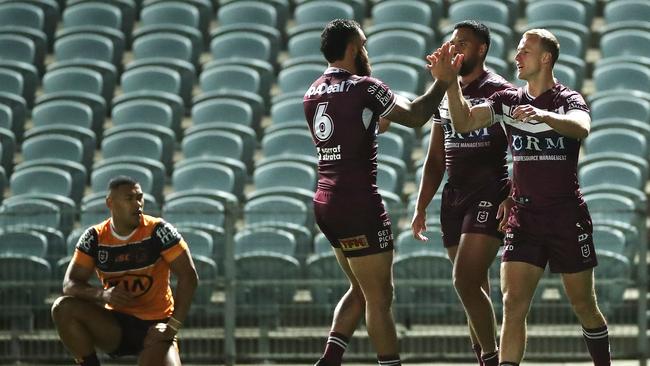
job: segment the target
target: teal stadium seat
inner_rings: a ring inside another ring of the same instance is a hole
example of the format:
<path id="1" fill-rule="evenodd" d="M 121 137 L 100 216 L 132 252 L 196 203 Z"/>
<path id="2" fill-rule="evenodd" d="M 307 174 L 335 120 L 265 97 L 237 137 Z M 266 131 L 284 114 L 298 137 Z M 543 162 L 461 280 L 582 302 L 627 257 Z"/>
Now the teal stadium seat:
<path id="1" fill-rule="evenodd" d="M 648 146 L 644 136 L 630 130 L 615 128 L 617 129 L 605 129 L 591 133 L 585 141 L 584 149 L 589 153 L 608 151 L 613 151 L 626 153 L 643 158 L 648 159 Z"/>
<path id="2" fill-rule="evenodd" d="M 248 253 L 262 251 L 294 257 L 296 250 L 296 245 L 294 236 L 289 232 L 279 229 L 268 227 L 263 228 L 249 229 L 244 229 L 235 234 L 234 240 L 235 244 L 235 254 L 236 256 Z"/>
<path id="3" fill-rule="evenodd" d="M 295 97 L 297 98 L 287 98 L 275 103 L 271 107 L 271 117 L 272 123 L 267 128 L 265 132 L 267 133 L 271 133 L 277 130 L 288 128 L 293 128 L 304 129 L 306 126 L 303 103 L 302 98 Z"/>
<path id="4" fill-rule="evenodd" d="M 179 232 L 185 241 L 188 245 L 193 256 L 197 255 L 212 258 L 214 257 L 214 246 L 212 236 L 208 233 L 204 231 L 197 229 L 187 228 L 179 229 L 177 228 Z"/>
<path id="5" fill-rule="evenodd" d="M 643 0 L 617 0 L 605 4 L 603 13 L 605 22 L 605 26 L 603 30 L 603 34 L 619 29 L 635 29 L 643 31 L 650 30 L 650 24 L 647 23 L 650 18 L 650 4 Z"/>
<path id="6" fill-rule="evenodd" d="M 213 225 L 219 227 L 223 227 L 225 218 L 225 210 L 223 205 L 219 202 L 202 196 L 196 195 L 166 201 L 163 207 L 163 218 L 175 226 L 180 226 L 188 224 L 202 224 Z"/>
<path id="7" fill-rule="evenodd" d="M 41 30 L 48 36 L 48 47 L 51 50 L 52 43 L 57 25 L 60 19 L 60 11 L 61 9 L 58 3 L 54 0 L 6 0 L 7 3 L 20 3 L 34 6 L 40 9 L 43 15 L 43 21 Z"/>
<path id="8" fill-rule="evenodd" d="M 265 224 L 270 225 L 288 223 L 294 224 L 312 229 L 313 221 L 311 213 L 311 208 L 306 206 L 303 202 L 295 198 L 282 196 L 267 196 L 249 200 L 244 207 L 244 220 L 246 225 Z"/>
<path id="9" fill-rule="evenodd" d="M 21 74 L 23 81 L 23 88 L 21 96 L 24 98 L 29 108 L 33 106 L 36 89 L 39 83 L 39 72 L 36 66 L 36 49 L 32 40 L 25 36 L 14 34 L 0 34 L 0 67 L 16 71 Z"/>
<path id="10" fill-rule="evenodd" d="M 618 29 L 602 35 L 600 39 L 600 49 L 602 53 L 602 59 L 598 61 L 598 66 L 604 65 L 609 63 L 622 62 L 632 62 L 641 64 L 646 66 L 650 66 L 650 33 L 632 29 Z"/>
<path id="11" fill-rule="evenodd" d="M 241 65 L 215 65 L 215 66 L 203 72 L 200 77 L 200 86 L 203 93 L 194 97 L 194 103 L 198 103 L 203 100 L 217 98 L 231 98 L 243 101 L 252 108 L 256 120 L 260 118 L 266 112 L 266 104 L 268 100 L 268 90 L 263 93 L 261 79 L 257 71 L 249 67 Z"/>
<path id="12" fill-rule="evenodd" d="M 112 178 L 121 175 L 129 176 L 139 182 L 143 192 L 151 194 L 154 186 L 152 173 L 147 169 L 135 164 L 123 163 L 115 163 L 117 164 L 106 165 L 96 168 L 92 171 L 90 184 L 92 192 L 104 195 L 108 187 L 108 184 Z"/>
<path id="13" fill-rule="evenodd" d="M 0 259 L 0 306 L 3 310 L 0 320 L 3 329 L 27 331 L 34 331 L 34 317 L 33 310 L 41 310 L 48 306 L 45 301 L 49 291 L 47 283 L 52 277 L 50 265 L 44 259 L 35 257 L 15 254 L 1 254 Z M 23 281 L 27 281 L 37 284 L 34 286 L 25 286 Z"/>
<path id="14" fill-rule="evenodd" d="M 277 187 L 289 187 L 302 188 L 313 192 L 316 187 L 317 177 L 314 168 L 298 162 L 288 161 L 275 161 L 270 163 L 259 166 L 255 170 L 253 179 L 257 190 L 261 189 Z"/>
<path id="15" fill-rule="evenodd" d="M 428 51 L 426 47 L 426 41 L 423 36 L 406 31 L 398 30 L 389 30 L 384 32 L 375 33 L 367 37 L 367 42 L 366 47 L 371 61 L 374 65 L 380 62 L 397 62 L 415 66 L 417 70 L 425 63 L 424 58 Z"/>
<path id="16" fill-rule="evenodd" d="M 643 190 L 647 181 L 643 179 L 643 175 L 640 169 L 635 166 L 621 161 L 612 160 L 608 161 L 600 161 L 587 164 L 581 166 L 579 172 L 579 179 L 584 186 L 603 184 L 621 185 Z"/>
<path id="17" fill-rule="evenodd" d="M 647 67 L 629 62 L 616 63 L 600 66 L 595 69 L 593 75 L 595 86 L 597 91 L 616 90 L 637 90 L 643 92 L 647 92 L 647 85 L 650 85 L 650 71 Z"/>
<path id="18" fill-rule="evenodd" d="M 204 162 L 184 166 L 180 168 L 176 168 L 172 176 L 172 185 L 175 191 L 191 191 L 200 194 L 204 193 L 208 194 L 213 191 L 221 191 L 235 194 L 235 177 L 232 169 L 225 165 L 211 162 Z"/>
<path id="19" fill-rule="evenodd" d="M 65 124 L 61 121 L 63 123 L 33 127 L 26 131 L 25 139 L 37 136 L 53 134 L 60 134 L 72 137 L 82 142 L 84 151 L 83 166 L 88 172 L 92 167 L 92 163 L 94 156 L 96 145 L 96 138 L 94 132 L 90 129 L 78 126 Z M 3 139 L 2 129 L 0 129 L 0 139 Z"/>
<path id="20" fill-rule="evenodd" d="M 244 173 L 252 171 L 253 167 L 253 156 L 257 140 L 256 133 L 251 127 L 236 124 L 231 122 L 216 122 L 214 123 L 206 123 L 193 126 L 185 130 L 185 138 L 186 138 L 194 134 L 198 134 L 209 131 L 223 131 L 232 133 L 238 136 L 242 140 L 243 148 L 243 157 L 241 161 L 234 162 L 232 159 L 224 157 L 217 157 L 213 156 L 209 157 L 205 156 L 191 159 L 217 159 L 234 169 L 236 176 L 238 170 L 240 170 L 239 166 L 243 166 Z M 188 159 L 176 163 L 179 164 L 186 162 Z"/>
<path id="21" fill-rule="evenodd" d="M 134 38 L 144 35 L 160 32 L 168 32 L 177 34 L 188 38 L 191 40 L 194 51 L 200 54 L 204 49 L 206 33 L 207 29 L 201 29 L 201 18 L 200 9 L 194 4 L 182 1 L 160 1 L 147 4 L 142 10 L 140 15 L 141 21 L 140 26 L 134 34 Z"/>
<path id="22" fill-rule="evenodd" d="M 61 217 L 61 213 L 59 207 L 45 200 L 33 199 L 25 199 L 20 201 L 16 201 L 11 203 L 4 203 L 0 208 L 0 216 L 3 228 L 13 227 L 24 228 L 31 226 L 41 226 L 49 228 L 58 229 L 60 225 Z"/>
<path id="23" fill-rule="evenodd" d="M 590 106 L 591 114 L 593 120 L 597 120 L 611 118 L 623 118 L 637 120 L 646 123 L 650 123 L 650 101 L 636 98 L 631 98 L 621 95 L 617 95 L 613 96 L 606 96 L 593 101 Z"/>
<path id="24" fill-rule="evenodd" d="M 43 235 L 34 231 L 27 231 L 12 229 L 3 231 L 0 235 L 0 254 L 6 255 L 7 254 L 31 256 L 39 258 L 45 257 L 47 250 L 47 238 Z"/>

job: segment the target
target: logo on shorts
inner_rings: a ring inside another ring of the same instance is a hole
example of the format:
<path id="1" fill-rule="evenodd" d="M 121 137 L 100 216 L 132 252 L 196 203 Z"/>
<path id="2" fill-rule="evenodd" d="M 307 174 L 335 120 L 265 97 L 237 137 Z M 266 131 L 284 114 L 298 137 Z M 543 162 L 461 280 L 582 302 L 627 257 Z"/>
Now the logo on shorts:
<path id="1" fill-rule="evenodd" d="M 479 202 L 478 207 L 487 208 L 491 207 L 494 205 L 491 202 L 487 201 L 480 201 L 480 204 Z"/>
<path id="2" fill-rule="evenodd" d="M 104 264 L 105 263 L 108 261 L 108 251 L 104 250 L 99 250 L 97 256 L 98 259 L 100 263 Z"/>
<path id="3" fill-rule="evenodd" d="M 364 249 L 370 247 L 366 236 L 364 235 L 358 235 L 360 236 L 351 237 L 347 238 L 339 239 L 339 243 L 341 244 L 341 249 L 345 251 L 352 251 Z"/>
<path id="4" fill-rule="evenodd" d="M 581 242 L 588 239 L 589 235 L 590 234 L 583 233 L 578 236 L 578 242 Z"/>
<path id="5" fill-rule="evenodd" d="M 581 252 L 583 257 L 588 258 L 590 255 L 591 254 L 589 245 L 587 244 L 585 244 L 581 246 Z"/>
<path id="6" fill-rule="evenodd" d="M 476 219 L 479 223 L 483 223 L 487 222 L 489 214 L 489 212 L 487 211 L 479 211 Z"/>

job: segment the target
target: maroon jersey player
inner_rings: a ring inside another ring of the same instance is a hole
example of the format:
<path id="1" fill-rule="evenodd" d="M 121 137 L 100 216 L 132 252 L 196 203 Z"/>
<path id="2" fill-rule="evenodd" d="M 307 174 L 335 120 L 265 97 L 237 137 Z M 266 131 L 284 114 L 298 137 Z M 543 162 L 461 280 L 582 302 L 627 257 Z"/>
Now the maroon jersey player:
<path id="1" fill-rule="evenodd" d="M 581 95 L 558 83 L 553 76 L 553 66 L 559 55 L 559 44 L 554 35 L 542 28 L 526 31 L 520 41 L 515 59 L 519 78 L 528 81 L 524 87 L 496 93 L 485 103 L 472 107 L 462 100 L 458 84 L 453 82 L 447 93 L 450 112 L 455 128 L 460 131 L 469 131 L 500 122 L 505 124 L 514 161 L 513 188 L 512 197 L 505 201 L 499 209 L 507 218 L 505 247 L 501 272 L 504 309 L 500 355 L 501 365 L 518 365 L 523 357 L 526 339 L 526 317 L 534 292 L 547 264 L 552 272 L 560 273 L 567 296 L 583 328 L 584 338 L 595 366 L 611 365 L 608 333 L 605 319 L 597 305 L 594 287 L 593 267 L 597 265 L 593 244 L 591 222 L 588 210 L 582 198 L 577 180 L 577 163 L 580 141 L 588 135 L 590 122 L 589 111 Z M 450 62 L 448 55 L 444 54 L 436 61 L 432 74 L 452 82 L 459 69 Z"/>
<path id="2" fill-rule="evenodd" d="M 377 149 L 376 138 L 379 128 L 379 117 L 385 117 L 412 127 L 421 126 L 429 120 L 443 96 L 448 85 L 437 81 L 425 94 L 410 102 L 395 95 L 388 86 L 370 76 L 371 70 L 365 46 L 366 38 L 358 23 L 350 20 L 334 20 L 326 26 L 321 36 L 321 49 L 330 66 L 307 90 L 304 97 L 305 115 L 317 149 L 319 178 L 317 191 L 314 198 L 314 210 L 317 223 L 331 244 L 341 267 L 350 281 L 350 288 L 338 303 L 324 354 L 316 364 L 322 366 L 339 365 L 348 341 L 365 311 L 367 329 L 381 365 L 392 366 L 401 364 L 391 306 L 393 296 L 392 277 L 393 242 L 390 219 L 384 208 L 376 186 L 377 164 Z"/>
<path id="3" fill-rule="evenodd" d="M 451 122 L 447 100 L 443 100 L 433 120 L 428 152 L 425 161 L 415 210 L 411 225 L 415 239 L 427 240 L 423 233 L 426 229 L 426 210 L 439 186 L 446 169 L 448 181 L 443 190 L 440 220 L 444 245 L 453 264 L 454 285 L 467 313 L 472 344 L 479 365 L 498 366 L 496 330 L 496 321 L 489 295 L 490 291 L 488 271 L 503 240 L 503 234 L 498 230 L 497 207 L 509 195 L 510 188 L 506 163 L 507 143 L 506 133 L 503 125 L 497 124 L 466 133 L 456 132 Z M 493 93 L 514 87 L 502 77 L 485 68 L 485 61 L 490 45 L 490 31 L 485 25 L 473 20 L 469 20 L 455 24 L 451 42 L 464 57 L 459 74 L 463 97 L 472 105 L 481 104 Z"/>

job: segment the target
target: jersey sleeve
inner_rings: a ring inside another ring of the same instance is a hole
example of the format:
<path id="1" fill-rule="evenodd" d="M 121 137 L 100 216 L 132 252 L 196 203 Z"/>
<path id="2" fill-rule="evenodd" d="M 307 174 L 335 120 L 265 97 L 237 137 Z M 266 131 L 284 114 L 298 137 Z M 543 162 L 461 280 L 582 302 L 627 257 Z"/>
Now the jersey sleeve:
<path id="1" fill-rule="evenodd" d="M 566 114 L 570 111 L 575 110 L 583 111 L 589 113 L 589 109 L 584 99 L 581 94 L 575 91 L 570 91 L 563 100 L 563 104 L 562 105 Z"/>
<path id="2" fill-rule="evenodd" d="M 187 244 L 175 227 L 171 224 L 163 220 L 161 220 L 156 226 L 154 230 L 154 236 L 160 245 L 161 251 L 161 255 L 166 262 L 171 262 L 179 256 L 184 251 L 189 251 Z"/>
<path id="3" fill-rule="evenodd" d="M 382 82 L 373 78 L 369 77 L 365 79 L 363 87 L 364 98 L 366 102 L 366 106 L 376 114 L 384 118 L 394 108 L 396 101 L 396 96 L 388 86 Z"/>
<path id="4" fill-rule="evenodd" d="M 491 110 L 491 118 L 490 125 L 503 121 L 503 103 L 505 95 L 504 91 L 499 91 L 494 93 L 486 99 L 486 104 L 488 104 Z"/>
<path id="5" fill-rule="evenodd" d="M 75 248 L 75 252 L 73 256 L 72 261 L 85 267 L 90 268 L 95 268 L 95 260 L 98 248 L 98 235 L 97 231 L 93 226 L 84 232 L 78 240 Z"/>

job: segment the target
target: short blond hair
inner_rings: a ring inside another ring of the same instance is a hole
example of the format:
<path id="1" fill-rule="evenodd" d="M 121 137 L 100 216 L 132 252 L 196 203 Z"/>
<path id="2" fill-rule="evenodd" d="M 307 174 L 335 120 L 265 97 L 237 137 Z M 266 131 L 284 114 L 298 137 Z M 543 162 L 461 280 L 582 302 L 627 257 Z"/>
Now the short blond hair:
<path id="1" fill-rule="evenodd" d="M 554 66 L 559 56 L 560 48 L 559 42 L 555 36 L 549 31 L 545 29 L 538 28 L 536 29 L 532 29 L 525 32 L 524 36 L 534 35 L 540 38 L 541 44 L 544 51 L 551 53 L 552 59 L 552 66 Z"/>

